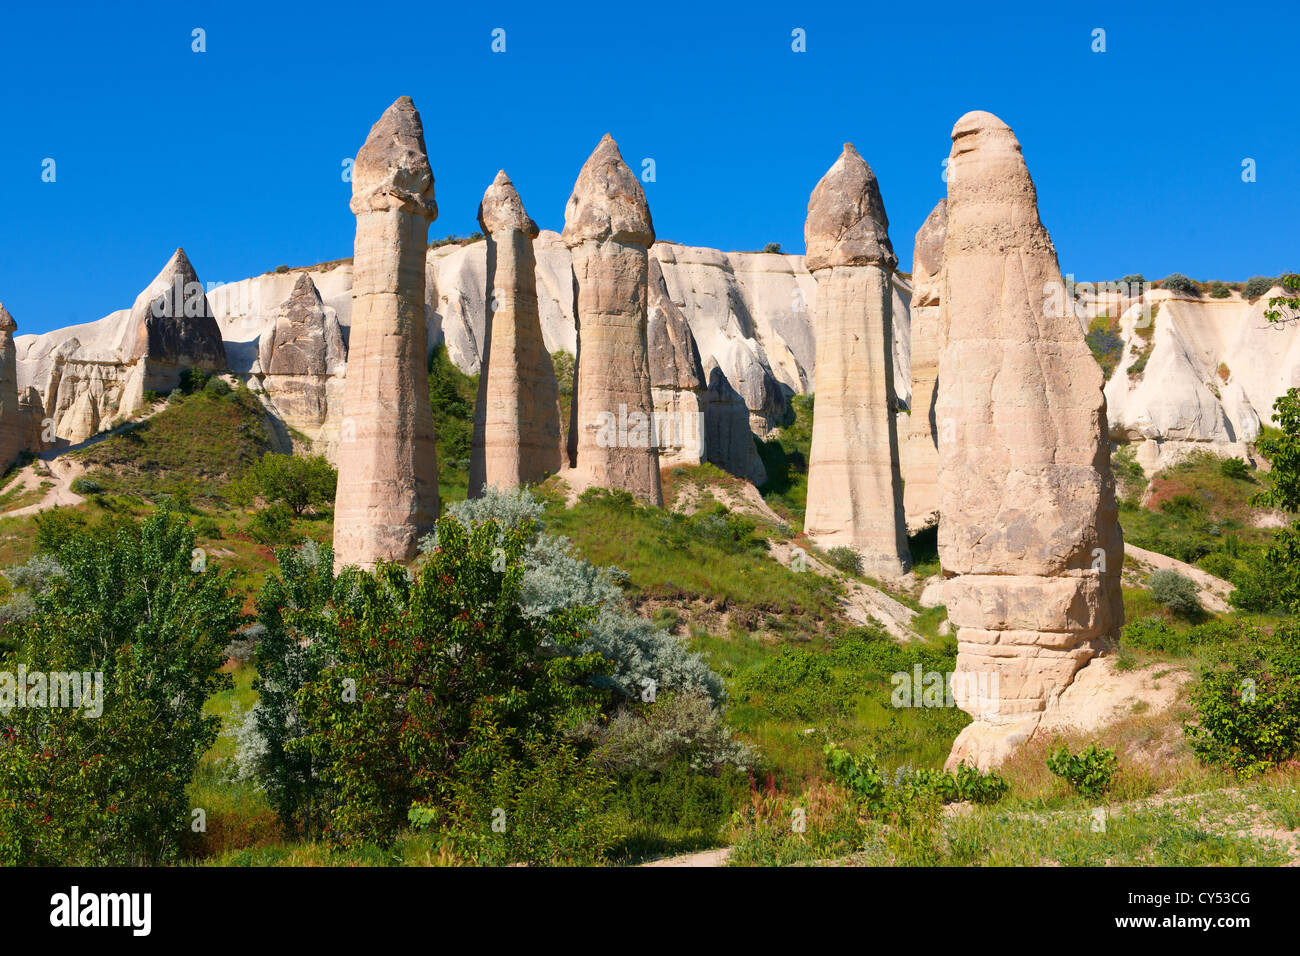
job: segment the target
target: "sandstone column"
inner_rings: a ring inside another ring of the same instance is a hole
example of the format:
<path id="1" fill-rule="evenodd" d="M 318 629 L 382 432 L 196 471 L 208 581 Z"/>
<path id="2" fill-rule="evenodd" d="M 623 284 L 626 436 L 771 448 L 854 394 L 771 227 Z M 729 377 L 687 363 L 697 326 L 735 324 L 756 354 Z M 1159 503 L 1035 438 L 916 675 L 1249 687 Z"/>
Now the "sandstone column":
<path id="1" fill-rule="evenodd" d="M 578 351 L 574 390 L 575 466 L 588 484 L 629 491 L 644 504 L 663 506 L 657 455 L 652 432 L 653 405 L 647 355 L 647 311 L 648 249 L 655 239 L 653 225 L 641 184 L 624 162 L 614 140 L 607 134 L 584 164 L 567 205 L 562 239 L 572 252 L 575 281 Z"/>
<path id="2" fill-rule="evenodd" d="M 805 533 L 821 547 L 848 546 L 860 552 L 865 573 L 879 577 L 897 577 L 911 568 L 904 521 L 894 385 L 891 277 L 897 262 L 888 237 L 888 223 L 875 175 L 851 144 L 845 144 L 842 154 L 815 188 L 810 198 L 805 229 L 807 266 L 817 281 L 816 309 L 815 409 L 810 454 Z"/>
<path id="3" fill-rule="evenodd" d="M 1054 708 L 1078 670 L 1115 638 L 1124 618 L 1119 581 L 1123 550 L 1109 461 L 1102 372 L 1090 353 L 1076 317 L 1050 304 L 1060 300 L 1061 277 L 1054 247 L 1038 216 L 1035 188 L 1012 130 L 989 112 L 971 112 L 959 119 L 952 132 L 941 300 L 942 352 L 936 413 L 941 441 L 939 554 L 948 580 L 944 595 L 959 642 L 953 697 L 977 719 L 960 734 L 948 761 L 993 766 L 1033 732 L 1044 710 Z"/>
<path id="4" fill-rule="evenodd" d="M 697 345 L 686 318 L 670 297 L 659 260 L 653 255 L 649 257 L 648 324 L 648 356 L 655 413 L 655 438 L 661 465 L 673 464 L 700 465 L 706 458 L 704 413 L 706 384 Z"/>
<path id="5" fill-rule="evenodd" d="M 354 163 L 351 209 L 357 218 L 352 296 L 353 300 L 339 455 L 339 475 L 334 534 L 336 565 L 372 566 L 380 559 L 407 560 L 416 554 L 418 538 L 432 530 L 439 510 L 435 448 L 426 370 L 425 265 L 428 225 L 437 216 L 433 182 L 420 117 L 409 97 L 402 97 L 389 108 L 372 128 Z"/>
<path id="6" fill-rule="evenodd" d="M 470 496 L 480 496 L 485 486 L 512 488 L 541 482 L 560 468 L 560 435 L 557 384 L 553 366 L 543 340 L 538 307 L 533 240 L 539 233 L 536 224 L 526 214 L 520 197 L 503 169 L 486 191 L 477 216 L 487 240 L 486 324 L 484 354 L 476 406 L 469 484 Z"/>
<path id="7" fill-rule="evenodd" d="M 16 351 L 13 335 L 17 327 L 16 322 L 0 302 L 0 473 L 14 462 L 25 448 L 25 426 L 24 413 L 19 404 Z"/>
<path id="8" fill-rule="evenodd" d="M 945 200 L 940 200 L 917 233 L 914 249 L 910 319 L 911 407 L 907 434 L 903 449 L 904 504 L 908 529 L 913 532 L 935 525 L 938 519 L 938 439 L 935 429 L 935 403 L 938 368 L 943 343 L 940 338 L 940 304 L 942 251 L 947 224 Z"/>

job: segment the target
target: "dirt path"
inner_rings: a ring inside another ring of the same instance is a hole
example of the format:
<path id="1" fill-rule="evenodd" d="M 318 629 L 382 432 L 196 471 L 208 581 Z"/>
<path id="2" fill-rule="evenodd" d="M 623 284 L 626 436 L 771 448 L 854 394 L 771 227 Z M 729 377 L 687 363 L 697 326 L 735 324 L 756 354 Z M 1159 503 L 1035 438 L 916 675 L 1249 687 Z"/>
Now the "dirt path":
<path id="1" fill-rule="evenodd" d="M 845 615 L 856 623 L 864 625 L 875 619 L 895 639 L 906 642 L 920 638 L 911 625 L 916 612 L 879 589 L 856 579 L 827 564 L 814 554 L 789 541 L 773 541 L 769 552 L 782 564 L 793 569 L 796 559 L 809 571 L 833 579 L 843 587 L 845 594 L 840 603 Z"/>
<path id="2" fill-rule="evenodd" d="M 731 852 L 730 848 L 722 848 L 660 859 L 639 865 L 645 867 L 725 867 Z"/>
<path id="3" fill-rule="evenodd" d="M 32 514 L 58 506 L 70 506 L 82 503 L 85 499 L 71 490 L 71 483 L 86 471 L 85 466 L 80 462 L 71 458 L 52 457 L 48 460 L 42 458 L 25 468 L 19 479 L 23 488 L 38 488 L 41 481 L 53 479 L 54 483 L 46 492 L 45 497 L 37 503 L 4 513 L 1 517 L 17 517 Z M 39 470 L 41 465 L 45 465 L 44 474 Z"/>
<path id="4" fill-rule="evenodd" d="M 117 427 L 93 436 L 75 445 L 61 447 L 40 453 L 36 459 L 19 472 L 14 487 L 25 490 L 37 490 L 43 481 L 54 481 L 42 499 L 34 504 L 1 513 L 0 517 L 18 517 L 33 514 L 59 506 L 76 506 L 86 499 L 72 491 L 71 484 L 87 470 L 83 463 L 67 453 L 95 445 L 145 421 L 165 408 L 165 404 L 159 404 L 152 407 L 148 413 L 140 415 Z"/>

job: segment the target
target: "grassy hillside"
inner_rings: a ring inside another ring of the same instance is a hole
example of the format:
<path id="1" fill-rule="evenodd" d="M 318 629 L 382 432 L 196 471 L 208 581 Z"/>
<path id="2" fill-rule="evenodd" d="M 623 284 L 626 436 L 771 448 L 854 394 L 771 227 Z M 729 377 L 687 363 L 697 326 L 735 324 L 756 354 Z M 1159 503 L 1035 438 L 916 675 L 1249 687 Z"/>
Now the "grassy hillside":
<path id="1" fill-rule="evenodd" d="M 223 486 L 240 475 L 272 446 L 265 411 L 255 395 L 243 387 L 223 393 L 205 389 L 189 395 L 174 391 L 166 406 L 154 416 L 100 442 L 70 454 L 87 468 L 87 477 L 108 493 L 133 495 L 155 501 L 164 495 L 176 500 L 210 503 L 219 503 Z"/>

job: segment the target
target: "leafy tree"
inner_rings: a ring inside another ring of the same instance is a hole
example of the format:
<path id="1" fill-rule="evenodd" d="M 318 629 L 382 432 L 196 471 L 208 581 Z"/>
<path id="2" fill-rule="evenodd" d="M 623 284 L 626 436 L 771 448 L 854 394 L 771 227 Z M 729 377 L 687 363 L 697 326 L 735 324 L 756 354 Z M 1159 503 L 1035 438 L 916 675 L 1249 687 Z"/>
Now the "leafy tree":
<path id="1" fill-rule="evenodd" d="M 552 741 L 597 711 L 602 697 L 586 681 L 608 666 L 596 655 L 566 656 L 555 649 L 576 643 L 591 609 L 565 609 L 538 616 L 526 616 L 518 603 L 524 570 L 521 557 L 532 530 L 529 526 L 504 531 L 493 521 L 469 530 L 449 516 L 437 523 L 437 543 L 414 573 L 390 563 L 349 577 L 350 595 L 325 642 L 335 651 L 319 677 L 298 691 L 296 703 L 309 732 L 286 747 L 290 755 L 308 751 L 335 802 L 328 814 L 330 837 L 341 842 L 390 842 L 416 802 L 427 809 L 445 808 L 466 781 L 490 779 L 504 759 L 527 763 L 536 741 Z"/>
<path id="2" fill-rule="evenodd" d="M 337 472 L 323 456 L 303 456 L 266 453 L 232 486 L 231 493 L 235 501 L 247 502 L 258 496 L 272 503 L 283 503 L 296 515 L 301 515 L 310 508 L 333 503 L 337 482 Z"/>
<path id="3" fill-rule="evenodd" d="M 264 743 L 254 772 L 264 786 L 269 803 L 276 810 L 287 833 L 310 839 L 320 835 L 321 803 L 320 767 L 309 748 L 291 751 L 290 744 L 308 733 L 297 710 L 296 693 L 305 685 L 318 680 L 333 651 L 335 627 L 332 612 L 336 581 L 331 547 L 308 541 L 299 548 L 283 548 L 277 551 L 278 572 L 269 576 L 256 601 L 258 622 L 263 628 L 256 660 L 257 676 L 253 687 L 260 694 L 251 716 Z"/>
<path id="4" fill-rule="evenodd" d="M 35 611 L 21 623 L 21 644 L 0 669 L 102 675 L 102 714 L 86 717 L 86 708 L 16 708 L 0 720 L 0 857 L 6 863 L 117 864 L 159 863 L 173 858 L 191 820 L 186 791 L 201 756 L 217 739 L 220 719 L 203 713 L 208 698 L 232 683 L 221 671 L 223 650 L 240 618 L 240 599 L 230 593 L 230 576 L 193 563 L 194 533 L 180 518 L 162 510 L 139 523 L 119 522 L 65 535 L 52 551 L 61 569 L 35 597 Z"/>

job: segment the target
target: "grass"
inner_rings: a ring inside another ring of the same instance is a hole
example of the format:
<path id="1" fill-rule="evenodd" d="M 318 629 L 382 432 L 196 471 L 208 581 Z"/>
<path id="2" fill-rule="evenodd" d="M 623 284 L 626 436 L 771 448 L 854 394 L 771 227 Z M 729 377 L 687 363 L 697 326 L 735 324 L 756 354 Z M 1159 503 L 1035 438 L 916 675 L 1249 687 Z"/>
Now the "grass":
<path id="1" fill-rule="evenodd" d="M 558 494 L 547 494 L 545 520 L 548 532 L 569 536 L 583 556 L 597 565 L 615 565 L 628 573 L 627 590 L 634 603 L 667 602 L 686 608 L 701 604 L 700 610 L 716 623 L 724 618 L 743 631 L 775 629 L 796 638 L 807 638 L 840 625 L 839 588 L 834 582 L 812 573 L 799 573 L 784 567 L 767 553 L 766 540 L 752 522 L 717 509 L 688 516 L 639 506 L 626 494 L 584 494 L 573 508 L 565 508 Z"/>
<path id="2" fill-rule="evenodd" d="M 152 500 L 165 495 L 183 501 L 222 503 L 221 491 L 226 483 L 238 477 L 271 447 L 265 411 L 253 393 L 242 387 L 221 398 L 204 390 L 188 396 L 175 393 L 164 410 L 104 441 L 70 453 L 87 467 L 87 475 L 111 494 L 129 494 Z"/>
<path id="3" fill-rule="evenodd" d="M 768 479 L 759 489 L 768 504 L 796 530 L 802 530 L 806 503 L 809 453 L 810 453 L 814 395 L 794 395 L 790 402 L 795 416 L 794 421 L 757 445 Z"/>

